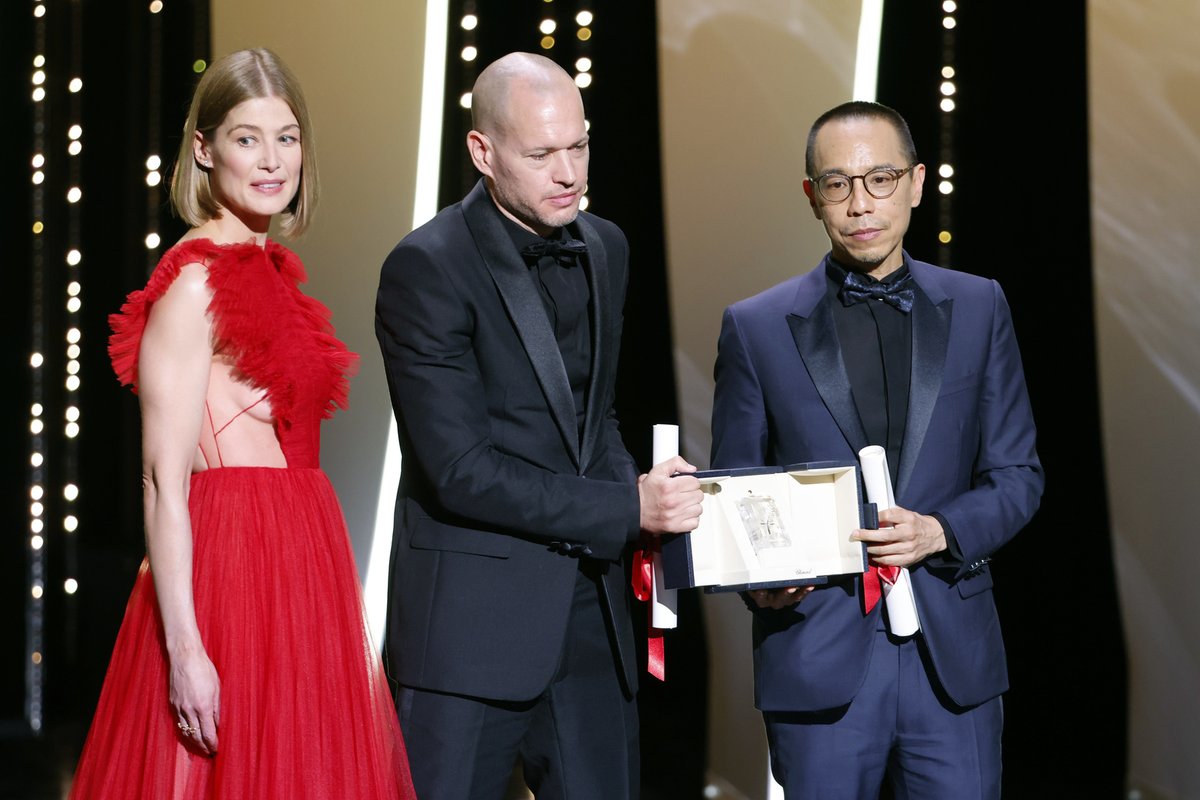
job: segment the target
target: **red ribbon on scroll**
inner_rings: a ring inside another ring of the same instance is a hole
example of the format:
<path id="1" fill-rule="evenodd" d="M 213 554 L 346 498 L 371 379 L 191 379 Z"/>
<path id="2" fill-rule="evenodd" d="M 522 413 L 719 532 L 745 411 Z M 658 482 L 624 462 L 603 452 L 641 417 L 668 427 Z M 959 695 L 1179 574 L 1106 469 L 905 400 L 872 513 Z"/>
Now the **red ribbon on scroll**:
<path id="1" fill-rule="evenodd" d="M 870 612 L 878 602 L 882 594 L 882 582 L 886 581 L 888 585 L 894 585 L 900 574 L 901 567 L 891 566 L 879 567 L 871 564 L 863 577 L 863 591 L 864 615 Z"/>
<path id="2" fill-rule="evenodd" d="M 648 656 L 647 671 L 660 681 L 665 681 L 665 648 L 662 630 L 653 626 L 653 590 L 654 580 L 653 557 L 656 552 L 661 552 L 661 543 L 659 537 L 643 534 L 639 548 L 635 551 L 631 582 L 635 597 L 640 601 L 647 603 L 647 632 Z"/>

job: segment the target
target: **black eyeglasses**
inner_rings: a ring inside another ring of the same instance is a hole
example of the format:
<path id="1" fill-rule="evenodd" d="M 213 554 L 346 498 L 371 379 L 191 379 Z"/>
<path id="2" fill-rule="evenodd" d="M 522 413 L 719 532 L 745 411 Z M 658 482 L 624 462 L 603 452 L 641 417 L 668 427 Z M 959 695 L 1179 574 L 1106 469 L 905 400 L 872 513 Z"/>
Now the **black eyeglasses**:
<path id="1" fill-rule="evenodd" d="M 838 172 L 831 172 L 812 180 L 819 194 L 828 203 L 840 203 L 852 195 L 854 179 L 861 179 L 867 192 L 876 199 L 886 199 L 896 192 L 899 180 L 917 166 L 912 165 L 904 169 L 879 168 L 862 175 L 849 176 Z"/>

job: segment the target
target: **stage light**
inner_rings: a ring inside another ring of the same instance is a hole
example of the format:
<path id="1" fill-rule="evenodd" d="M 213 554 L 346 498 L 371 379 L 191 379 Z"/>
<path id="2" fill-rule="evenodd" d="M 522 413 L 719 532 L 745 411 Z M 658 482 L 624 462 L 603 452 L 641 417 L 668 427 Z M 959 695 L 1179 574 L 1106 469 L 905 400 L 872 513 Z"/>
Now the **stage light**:
<path id="1" fill-rule="evenodd" d="M 32 183 L 35 185 L 39 185 L 43 183 L 45 177 L 42 171 L 38 170 L 33 173 L 31 177 Z"/>
<path id="2" fill-rule="evenodd" d="M 32 168 L 41 168 L 45 162 L 45 158 L 43 154 L 38 153 L 34 155 L 31 161 Z"/>
<path id="3" fill-rule="evenodd" d="M 35 86 L 39 86 L 45 83 L 45 72 L 39 69 L 34 72 L 32 76 L 32 82 Z"/>
<path id="4" fill-rule="evenodd" d="M 146 236 L 144 241 L 146 248 L 152 250 L 158 248 L 161 242 L 159 235 L 152 232 Z"/>
<path id="5" fill-rule="evenodd" d="M 67 378 L 64 384 L 66 389 L 72 392 L 77 391 L 80 385 L 80 380 L 78 376 L 72 375 Z"/>
<path id="6" fill-rule="evenodd" d="M 68 138 L 72 140 L 76 140 L 80 138 L 82 134 L 82 127 L 78 124 L 73 124 L 68 130 Z"/>
<path id="7" fill-rule="evenodd" d="M 32 434 L 36 435 L 41 433 L 43 429 L 43 424 L 42 420 L 38 419 L 33 419 L 30 423 L 30 430 Z"/>
<path id="8" fill-rule="evenodd" d="M 161 174 L 157 171 L 151 171 L 146 175 L 145 182 L 148 187 L 153 187 L 158 186 L 161 182 Z"/>
<path id="9" fill-rule="evenodd" d="M 39 583 L 34 583 L 31 588 L 31 594 L 34 599 L 40 599 L 43 595 L 43 586 Z M 41 655 L 35 652 L 34 656 L 39 656 Z"/>
<path id="10" fill-rule="evenodd" d="M 944 81 L 940 86 L 941 93 L 945 96 L 950 96 L 955 94 L 956 90 L 955 84 L 951 81 Z"/>
<path id="11" fill-rule="evenodd" d="M 39 534 L 44 530 L 44 526 L 43 520 L 36 518 L 31 520 L 30 527 L 31 532 L 35 534 Z"/>
<path id="12" fill-rule="evenodd" d="M 150 155 L 146 160 L 145 165 L 147 170 L 151 171 L 158 170 L 161 165 L 161 158 L 157 155 Z"/>
<path id="13" fill-rule="evenodd" d="M 41 367 L 43 363 L 43 357 L 41 353 L 36 352 L 31 354 L 30 361 L 31 366 L 35 368 Z"/>
<path id="14" fill-rule="evenodd" d="M 64 591 L 68 594 L 75 594 L 78 589 L 78 582 L 73 578 L 69 578 L 64 581 Z"/>
<path id="15" fill-rule="evenodd" d="M 586 195 L 581 198 L 580 203 L 580 210 L 586 211 L 590 203 L 589 199 Z"/>
<path id="16" fill-rule="evenodd" d="M 577 24 L 582 27 L 590 26 L 593 22 L 594 16 L 591 11 L 583 10 L 576 15 L 575 19 Z"/>
<path id="17" fill-rule="evenodd" d="M 938 186 L 939 192 L 944 195 L 948 195 L 952 193 L 954 188 L 952 182 L 948 180 L 942 180 Z"/>
<path id="18" fill-rule="evenodd" d="M 67 201 L 72 204 L 76 203 L 81 199 L 82 195 L 81 189 L 78 187 L 70 187 L 67 194 Z"/>
<path id="19" fill-rule="evenodd" d="M 592 82 L 592 77 L 589 73 L 581 72 L 575 76 L 574 81 L 579 88 L 586 88 L 590 86 Z"/>
<path id="20" fill-rule="evenodd" d="M 64 429 L 65 436 L 69 439 L 73 439 L 77 437 L 79 433 L 79 427 L 78 423 L 72 422 L 66 425 Z"/>
<path id="21" fill-rule="evenodd" d="M 950 14 L 954 13 L 957 9 L 957 3 L 952 0 L 946 0 L 943 4 L 942 8 L 945 13 Z"/>
<path id="22" fill-rule="evenodd" d="M 69 313 L 75 313 L 79 311 L 81 306 L 81 302 L 78 297 L 73 297 L 68 300 L 66 307 Z"/>
<path id="23" fill-rule="evenodd" d="M 940 105 L 941 110 L 948 113 L 954 110 L 956 106 L 955 101 L 949 98 L 945 98 L 941 100 Z"/>
<path id="24" fill-rule="evenodd" d="M 68 88 L 69 92 L 74 93 L 78 93 L 82 88 L 83 84 L 81 78 L 74 78 L 68 83 Z"/>
<path id="25" fill-rule="evenodd" d="M 41 102 L 45 97 L 45 91 L 43 87 L 38 87 L 33 90 L 31 97 L 34 102 Z"/>
<path id="26" fill-rule="evenodd" d="M 39 500 L 43 497 L 44 491 L 42 486 L 36 484 L 30 487 L 30 496 L 32 500 Z"/>
<path id="27" fill-rule="evenodd" d="M 72 515 L 67 515 L 63 521 L 64 530 L 68 532 L 74 532 L 78 526 L 78 521 L 76 517 Z"/>
<path id="28" fill-rule="evenodd" d="M 44 459 L 42 454 L 38 452 L 33 452 L 30 457 L 30 462 L 31 466 L 36 467 L 40 467 L 43 463 Z"/>
<path id="29" fill-rule="evenodd" d="M 80 342 L 80 330 L 77 328 L 69 328 L 66 335 L 66 340 L 70 343 L 74 344 Z"/>
<path id="30" fill-rule="evenodd" d="M 588 72 L 591 68 L 592 64 L 592 60 L 586 57 L 582 57 L 577 60 L 575 64 L 576 68 L 579 72 Z"/>
<path id="31" fill-rule="evenodd" d="M 478 17 L 473 14 L 468 14 L 463 16 L 460 24 L 463 30 L 470 31 L 475 30 L 478 25 Z"/>
<path id="32" fill-rule="evenodd" d="M 556 21 L 552 19 L 543 19 L 539 26 L 539 31 L 544 34 L 548 35 L 554 33 L 557 27 Z"/>
<path id="33" fill-rule="evenodd" d="M 461 53 L 461 58 L 465 61 L 470 62 L 475 60 L 478 55 L 478 51 L 476 47 L 472 46 L 465 46 Z"/>
<path id="34" fill-rule="evenodd" d="M 77 156 L 81 152 L 82 148 L 81 142 L 77 141 L 72 141 L 68 146 L 68 153 L 72 156 Z"/>
<path id="35" fill-rule="evenodd" d="M 30 545 L 33 550 L 37 551 L 41 549 L 44 544 L 44 538 L 40 535 L 33 535 L 30 540 Z"/>
<path id="36" fill-rule="evenodd" d="M 80 349 L 78 345 L 68 345 L 67 352 L 68 358 L 78 358 L 80 354 Z"/>
<path id="37" fill-rule="evenodd" d="M 73 501 L 77 499 L 79 492 L 78 488 L 75 484 L 69 483 L 64 486 L 64 496 L 66 500 Z"/>
<path id="38" fill-rule="evenodd" d="M 193 64 L 193 72 L 199 74 L 204 72 L 207 68 L 207 62 L 203 59 L 197 59 Z"/>
<path id="39" fill-rule="evenodd" d="M 153 0 L 149 5 L 149 10 L 151 14 L 156 14 L 162 11 L 164 5 L 162 0 Z"/>
<path id="40" fill-rule="evenodd" d="M 943 178 L 951 178 L 954 174 L 954 168 L 949 164 L 944 163 L 939 166 L 938 173 Z"/>
<path id="41" fill-rule="evenodd" d="M 543 37 L 540 42 L 540 46 L 544 49 L 550 49 L 554 47 L 555 43 L 555 37 L 547 35 Z"/>
<path id="42" fill-rule="evenodd" d="M 45 59 L 44 55 L 36 55 L 33 60 L 33 66 L 38 68 L 43 67 L 45 63 Z"/>
<path id="43" fill-rule="evenodd" d="M 590 28 L 586 27 L 581 27 L 577 32 L 577 38 L 581 41 L 586 41 L 590 39 L 592 35 Z"/>
<path id="44" fill-rule="evenodd" d="M 942 23 L 944 28 L 948 30 L 954 29 L 956 26 L 956 22 L 955 18 L 951 16 L 948 16 L 944 18 Z"/>
<path id="45" fill-rule="evenodd" d="M 467 92 L 461 95 L 459 103 L 462 108 L 466 109 L 470 109 L 472 105 L 472 92 Z"/>
<path id="46" fill-rule="evenodd" d="M 77 249 L 70 249 L 66 256 L 66 263 L 71 266 L 77 266 L 81 261 L 81 252 Z"/>
<path id="47" fill-rule="evenodd" d="M 34 18 L 40 18 L 44 16 L 46 12 L 46 9 L 44 5 L 39 4 L 34 7 Z"/>
<path id="48" fill-rule="evenodd" d="M 954 78 L 956 73 L 954 67 L 950 66 L 944 66 L 941 71 L 942 78 L 949 79 Z"/>

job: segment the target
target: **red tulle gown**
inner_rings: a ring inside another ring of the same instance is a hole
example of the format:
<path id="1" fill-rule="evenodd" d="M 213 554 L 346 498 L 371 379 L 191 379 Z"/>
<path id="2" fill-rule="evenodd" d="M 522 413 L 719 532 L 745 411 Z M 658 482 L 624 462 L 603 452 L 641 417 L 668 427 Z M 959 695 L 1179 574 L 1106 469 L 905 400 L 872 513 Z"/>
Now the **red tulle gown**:
<path id="1" fill-rule="evenodd" d="M 379 660 L 365 626 L 360 587 L 341 510 L 329 481 L 318 465 L 319 422 L 345 403 L 355 357 L 334 337 L 326 307 L 298 291 L 305 272 L 297 257 L 279 244 L 218 246 L 207 240 L 189 240 L 165 254 L 143 291 L 134 292 L 112 321 L 111 354 L 119 379 L 136 387 L 139 345 L 151 304 L 162 296 L 185 263 L 207 263 L 215 339 L 220 357 L 239 379 L 266 393 L 255 407 L 230 419 L 215 419 L 212 381 L 200 445 L 208 469 L 192 474 L 189 504 L 193 538 L 194 604 L 201 637 L 220 678 L 219 748 L 214 758 L 196 753 L 181 737 L 168 697 L 168 666 L 152 574 L 143 562 L 128 605 L 72 791 L 72 799 L 114 798 L 344 800 L 415 797 L 400 729 Z M 287 467 L 257 466 L 235 439 L 256 414 L 258 424 L 271 425 Z"/>

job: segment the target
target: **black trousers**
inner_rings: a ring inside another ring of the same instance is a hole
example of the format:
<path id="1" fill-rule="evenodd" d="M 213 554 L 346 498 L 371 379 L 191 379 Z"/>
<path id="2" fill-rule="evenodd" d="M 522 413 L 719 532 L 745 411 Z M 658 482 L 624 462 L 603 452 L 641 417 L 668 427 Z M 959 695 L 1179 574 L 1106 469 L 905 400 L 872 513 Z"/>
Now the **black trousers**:
<path id="1" fill-rule="evenodd" d="M 637 706 L 622 689 L 607 624 L 600 605 L 598 579 L 582 568 L 577 576 L 567 633 L 555 678 L 542 695 L 528 702 L 506 702 L 427 691 L 401 685 L 396 700 L 416 791 L 421 800 L 501 800 L 518 755 L 522 758 L 526 782 L 539 800 L 636 800 L 639 789 L 639 758 Z"/>

